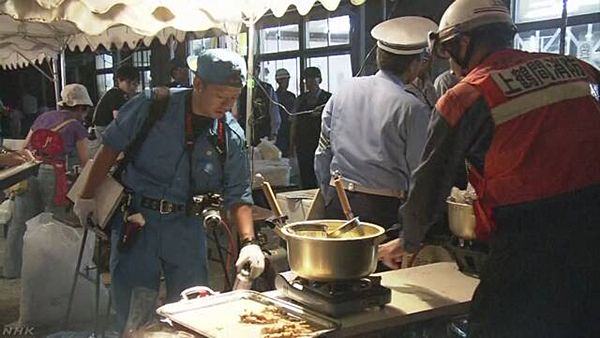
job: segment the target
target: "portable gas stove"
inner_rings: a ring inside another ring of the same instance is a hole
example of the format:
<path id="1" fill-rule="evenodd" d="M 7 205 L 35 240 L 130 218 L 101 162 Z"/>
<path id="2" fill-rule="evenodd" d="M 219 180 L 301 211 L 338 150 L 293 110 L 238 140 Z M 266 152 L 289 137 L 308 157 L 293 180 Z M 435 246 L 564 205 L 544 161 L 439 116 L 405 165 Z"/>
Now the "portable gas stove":
<path id="1" fill-rule="evenodd" d="M 297 276 L 289 272 L 278 274 L 275 279 L 275 285 L 277 290 L 284 296 L 292 300 L 316 311 L 322 313 L 335 317 L 339 317 L 347 314 L 359 312 L 367 308 L 381 306 L 385 305 L 391 301 L 391 290 L 381 285 L 381 277 L 375 276 L 371 276 L 356 280 L 328 282 L 320 282 L 310 281 Z"/>

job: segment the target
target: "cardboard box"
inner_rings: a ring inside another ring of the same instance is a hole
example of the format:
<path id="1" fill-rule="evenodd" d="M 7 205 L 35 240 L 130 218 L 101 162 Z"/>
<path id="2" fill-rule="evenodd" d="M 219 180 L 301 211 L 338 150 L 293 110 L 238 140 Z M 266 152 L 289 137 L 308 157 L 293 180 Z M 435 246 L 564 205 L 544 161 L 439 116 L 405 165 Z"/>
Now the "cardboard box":
<path id="1" fill-rule="evenodd" d="M 284 214 L 288 216 L 288 222 L 290 223 L 302 221 L 309 219 L 315 219 L 322 218 L 324 206 L 320 206 L 322 198 L 317 198 L 315 197 L 320 196 L 319 189 L 312 189 L 308 190 L 301 190 L 278 193 L 276 195 L 277 200 Z M 316 198 L 317 202 L 313 207 L 313 202 Z"/>

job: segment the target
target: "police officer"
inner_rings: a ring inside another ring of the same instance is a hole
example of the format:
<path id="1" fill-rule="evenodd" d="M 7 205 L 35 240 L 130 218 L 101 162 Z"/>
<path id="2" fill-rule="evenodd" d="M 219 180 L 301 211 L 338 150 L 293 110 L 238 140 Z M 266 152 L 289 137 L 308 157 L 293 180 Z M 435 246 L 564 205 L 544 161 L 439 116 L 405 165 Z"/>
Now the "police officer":
<path id="1" fill-rule="evenodd" d="M 467 160 L 470 180 L 479 198 L 474 204 L 477 240 L 488 240 L 490 254 L 480 274 L 481 281 L 475 292 L 470 309 L 471 337 L 597 337 L 600 332 L 600 253 L 598 246 L 600 237 L 600 155 L 597 146 L 600 142 L 600 105 L 592 90 L 600 81 L 600 72 L 584 62 L 569 56 L 525 52 L 511 49 L 515 29 L 509 11 L 500 0 L 457 0 L 448 7 L 441 20 L 439 30 L 431 35 L 434 50 L 456 63 L 465 77 L 442 97 L 436 106 L 435 116 L 421 166 L 415 171 L 408 200 L 401 209 L 404 231 L 400 238 L 382 245 L 379 254 L 385 263 L 395 267 L 406 252 L 415 252 L 429 227 L 444 209 L 456 170 Z"/>
<path id="2" fill-rule="evenodd" d="M 403 201 L 409 186 L 410 173 L 417 167 L 426 138 L 426 130 L 430 115 L 428 107 L 415 96 L 406 90 L 406 85 L 415 79 L 421 64 L 427 57 L 427 33 L 438 28 L 434 21 L 421 17 L 401 17 L 385 21 L 374 27 L 370 34 L 377 40 L 377 63 L 379 71 L 372 76 L 354 78 L 333 95 L 325 107 L 322 119 L 322 129 L 318 148 L 315 154 L 315 169 L 320 186 L 326 197 L 326 218 L 344 218 L 339 201 L 332 186 L 331 175 L 338 170 L 342 176 L 350 203 L 362 220 L 389 227 L 397 221 L 397 210 Z"/>
<path id="3" fill-rule="evenodd" d="M 119 211 L 111 221 L 112 240 L 111 258 L 112 292 L 121 330 L 127 318 L 132 291 L 138 288 L 158 290 L 161 271 L 166 279 L 168 301 L 176 301 L 181 291 L 190 286 L 208 284 L 207 269 L 206 231 L 199 216 L 185 212 L 195 194 L 220 193 L 235 222 L 238 226 L 242 246 L 236 266 L 250 264 L 252 277 L 259 276 L 264 268 L 264 257 L 255 239 L 250 205 L 252 201 L 250 183 L 250 174 L 243 132 L 231 114 L 230 110 L 246 81 L 246 67 L 244 59 L 235 53 L 222 49 L 210 49 L 202 52 L 190 65 L 195 74 L 192 88 L 172 91 L 165 115 L 149 130 L 145 141 L 122 175 L 122 182 L 131 193 L 132 200 L 129 208 L 130 222 L 144 223 L 128 250 L 119 250 L 117 246 L 123 225 L 123 216 Z M 139 131 L 148 115 L 152 100 L 141 93 L 123 106 L 116 120 L 111 123 L 104 134 L 104 143 L 93 164 L 88 182 L 73 209 L 83 223 L 96 207 L 94 195 L 100 181 L 114 163 L 119 152 L 123 151 Z"/>

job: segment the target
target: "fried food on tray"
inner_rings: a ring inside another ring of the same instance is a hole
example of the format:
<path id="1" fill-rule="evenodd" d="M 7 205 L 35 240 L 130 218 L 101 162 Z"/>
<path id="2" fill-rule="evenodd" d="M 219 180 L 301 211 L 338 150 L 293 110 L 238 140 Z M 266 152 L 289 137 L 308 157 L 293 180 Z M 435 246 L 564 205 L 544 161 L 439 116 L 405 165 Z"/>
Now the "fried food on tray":
<path id="1" fill-rule="evenodd" d="M 309 324 L 304 320 L 290 316 L 285 312 L 275 306 L 266 306 L 262 311 L 247 311 L 240 315 L 240 322 L 248 324 L 271 324 L 261 329 L 261 338 L 289 338 L 304 337 L 311 334 L 313 332 Z"/>
<path id="2" fill-rule="evenodd" d="M 278 322 L 283 318 L 287 317 L 287 314 L 276 307 L 271 305 L 266 307 L 262 311 L 258 312 L 252 311 L 247 311 L 240 315 L 240 320 L 242 323 L 253 324 L 274 324 Z"/>
<path id="3" fill-rule="evenodd" d="M 262 329 L 262 338 L 290 338 L 301 337 L 306 336 L 312 333 L 310 326 L 304 322 L 292 322 L 290 323 L 278 324 L 271 326 L 266 327 Z"/>

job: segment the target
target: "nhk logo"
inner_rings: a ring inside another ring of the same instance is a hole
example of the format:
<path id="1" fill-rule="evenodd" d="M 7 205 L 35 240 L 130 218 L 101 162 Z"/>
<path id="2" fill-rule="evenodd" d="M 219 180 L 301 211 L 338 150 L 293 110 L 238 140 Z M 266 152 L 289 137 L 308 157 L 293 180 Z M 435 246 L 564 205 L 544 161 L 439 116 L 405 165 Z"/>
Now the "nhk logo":
<path id="1" fill-rule="evenodd" d="M 34 336 L 34 327 L 12 327 L 4 326 L 2 332 L 2 337 L 24 336 Z"/>

